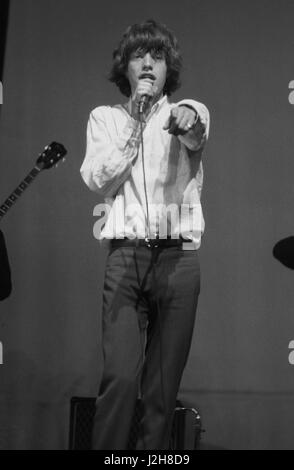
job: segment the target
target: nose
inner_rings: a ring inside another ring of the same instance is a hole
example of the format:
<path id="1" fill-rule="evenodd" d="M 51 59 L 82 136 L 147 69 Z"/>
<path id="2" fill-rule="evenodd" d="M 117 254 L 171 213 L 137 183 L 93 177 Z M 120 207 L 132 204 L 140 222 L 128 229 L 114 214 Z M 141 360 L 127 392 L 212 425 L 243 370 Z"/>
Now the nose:
<path id="1" fill-rule="evenodd" d="M 153 64 L 154 62 L 152 57 L 150 53 L 146 53 L 144 57 L 143 64 L 143 70 L 151 70 L 153 68 Z"/>

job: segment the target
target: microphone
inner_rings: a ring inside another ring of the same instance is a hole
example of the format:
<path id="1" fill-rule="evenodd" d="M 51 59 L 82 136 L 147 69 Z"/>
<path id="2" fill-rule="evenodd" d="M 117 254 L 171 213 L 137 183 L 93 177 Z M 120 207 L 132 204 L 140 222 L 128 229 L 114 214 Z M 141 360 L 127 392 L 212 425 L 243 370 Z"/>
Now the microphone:
<path id="1" fill-rule="evenodd" d="M 139 102 L 139 114 L 143 114 L 150 102 L 154 97 L 157 92 L 158 88 L 156 85 L 153 85 L 151 95 L 147 94 L 142 95 Z"/>
<path id="2" fill-rule="evenodd" d="M 143 114 L 143 113 L 148 105 L 152 98 L 152 96 L 145 94 L 144 96 L 143 94 L 139 102 L 139 114 Z"/>

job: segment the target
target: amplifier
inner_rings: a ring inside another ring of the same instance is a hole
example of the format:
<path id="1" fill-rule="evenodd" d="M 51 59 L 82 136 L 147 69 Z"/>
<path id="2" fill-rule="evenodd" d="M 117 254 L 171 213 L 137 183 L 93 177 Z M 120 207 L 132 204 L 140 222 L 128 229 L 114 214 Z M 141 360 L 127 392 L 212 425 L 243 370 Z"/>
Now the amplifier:
<path id="1" fill-rule="evenodd" d="M 69 444 L 69 450 L 91 450 L 91 439 L 93 422 L 95 411 L 96 398 L 89 397 L 72 397 L 70 405 L 70 421 Z M 170 444 L 170 450 L 196 450 L 200 442 L 202 430 L 201 418 L 198 412 L 193 408 L 183 406 L 181 402 L 177 401 L 177 405 L 175 409 Z M 135 449 L 141 415 L 140 401 L 138 399 L 129 438 L 128 450 Z"/>

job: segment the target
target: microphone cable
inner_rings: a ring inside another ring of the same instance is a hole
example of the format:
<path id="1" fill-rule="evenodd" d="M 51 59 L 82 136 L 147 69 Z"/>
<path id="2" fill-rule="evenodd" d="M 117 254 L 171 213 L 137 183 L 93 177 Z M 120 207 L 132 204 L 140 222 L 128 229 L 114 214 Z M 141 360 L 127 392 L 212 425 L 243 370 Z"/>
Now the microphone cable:
<path id="1" fill-rule="evenodd" d="M 161 314 L 158 296 L 155 290 L 157 285 L 156 272 L 156 264 L 158 256 L 158 252 L 154 251 L 158 248 L 155 241 L 154 247 L 152 244 L 151 235 L 151 228 L 149 208 L 147 188 L 146 172 L 145 161 L 145 150 L 144 146 L 143 125 L 143 111 L 142 106 L 139 111 L 140 132 L 140 136 L 142 156 L 142 165 L 143 175 L 144 191 L 146 208 L 147 228 L 147 235 L 145 239 L 147 247 L 151 250 L 151 258 L 152 280 L 153 288 L 155 292 L 156 307 L 159 332 L 160 361 L 160 373 L 161 389 L 163 406 L 164 414 L 164 418 L 165 428 L 167 425 L 167 406 L 165 394 L 164 380 L 163 373 L 163 369 L 162 332 L 162 327 Z M 144 450 L 146 450 L 145 445 L 144 441 Z M 144 351 L 142 356 L 145 357 Z M 156 260 L 154 259 L 156 255 Z"/>

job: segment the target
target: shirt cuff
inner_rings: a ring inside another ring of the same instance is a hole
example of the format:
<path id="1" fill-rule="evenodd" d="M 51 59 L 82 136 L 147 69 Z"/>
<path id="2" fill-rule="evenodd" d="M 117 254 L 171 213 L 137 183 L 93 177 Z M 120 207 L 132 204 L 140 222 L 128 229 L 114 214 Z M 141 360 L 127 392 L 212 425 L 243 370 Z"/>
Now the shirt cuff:
<path id="1" fill-rule="evenodd" d="M 210 124 L 210 117 L 209 112 L 206 106 L 203 104 L 194 100 L 186 99 L 177 103 L 177 106 L 182 106 L 186 105 L 188 107 L 192 108 L 198 115 L 201 123 L 205 129 L 205 134 L 207 140 L 209 136 Z"/>
<path id="2" fill-rule="evenodd" d="M 125 150 L 125 149 L 127 145 L 132 148 L 133 147 L 137 147 L 139 142 L 140 136 L 140 127 L 138 121 L 134 120 L 135 119 L 130 118 L 125 126 L 122 131 L 118 142 L 118 146 L 122 151 Z"/>

